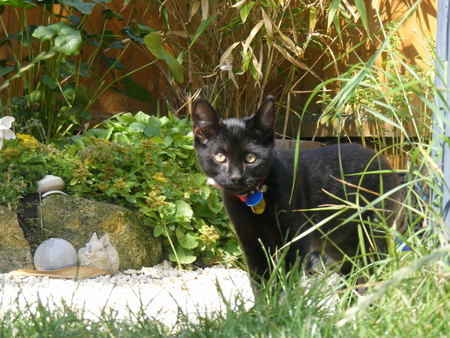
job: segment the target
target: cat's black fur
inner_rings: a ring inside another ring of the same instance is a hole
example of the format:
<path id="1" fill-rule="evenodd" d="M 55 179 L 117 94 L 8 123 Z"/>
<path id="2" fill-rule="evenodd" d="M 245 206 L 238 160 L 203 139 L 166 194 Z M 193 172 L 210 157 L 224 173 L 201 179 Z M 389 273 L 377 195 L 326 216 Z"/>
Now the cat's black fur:
<path id="1" fill-rule="evenodd" d="M 294 181 L 294 151 L 287 151 L 274 148 L 274 99 L 269 95 L 255 114 L 248 118 L 222 120 L 207 100 L 199 99 L 194 104 L 193 113 L 195 146 L 199 162 L 206 175 L 214 180 L 216 185 L 223 189 L 224 204 L 235 229 L 245 256 L 250 273 L 256 280 L 267 277 L 269 264 L 261 242 L 269 254 L 273 254 L 285 244 L 296 236 L 336 213 L 338 210 L 301 211 L 308 209 L 334 205 L 341 206 L 347 201 L 363 206 L 377 198 L 377 193 L 389 191 L 399 185 L 398 175 L 392 172 L 380 174 L 347 175 L 379 170 L 392 170 L 387 161 L 370 150 L 355 144 L 334 145 L 300 152 L 293 196 L 290 201 L 292 185 Z M 355 213 L 356 209 L 349 209 L 325 223 L 317 230 L 290 245 L 285 262 L 291 266 L 299 257 L 302 261 L 308 253 L 323 253 L 337 261 L 343 260 L 343 253 L 353 257 L 358 251 L 358 218 L 341 226 L 342 221 Z M 263 195 L 267 206 L 263 214 L 256 214 L 236 196 L 247 194 L 263 183 L 269 188 Z M 401 196 L 398 192 L 376 205 L 392 225 L 398 210 L 396 200 Z M 384 239 L 366 239 L 366 249 L 376 246 L 379 252 L 383 252 L 385 247 Z M 363 220 L 377 220 L 374 211 L 368 210 L 361 215 Z M 255 153 L 257 160 L 251 164 L 244 162 L 247 153 Z M 227 160 L 220 164 L 213 158 L 216 153 L 223 153 Z M 341 272 L 348 273 L 352 265 L 342 264 Z M 379 227 L 370 226 L 369 232 L 380 232 Z"/>

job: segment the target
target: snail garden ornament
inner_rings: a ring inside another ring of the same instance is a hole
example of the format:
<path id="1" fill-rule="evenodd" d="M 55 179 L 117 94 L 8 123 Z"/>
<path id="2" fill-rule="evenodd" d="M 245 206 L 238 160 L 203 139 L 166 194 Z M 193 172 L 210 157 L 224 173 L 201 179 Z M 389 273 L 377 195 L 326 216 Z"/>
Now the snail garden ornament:
<path id="1" fill-rule="evenodd" d="M 78 258 L 76 250 L 72 244 L 66 240 L 61 238 L 50 238 L 41 243 L 36 250 L 34 257 L 34 264 L 36 269 L 39 270 L 46 271 L 57 270 L 75 266 L 77 265 Z"/>

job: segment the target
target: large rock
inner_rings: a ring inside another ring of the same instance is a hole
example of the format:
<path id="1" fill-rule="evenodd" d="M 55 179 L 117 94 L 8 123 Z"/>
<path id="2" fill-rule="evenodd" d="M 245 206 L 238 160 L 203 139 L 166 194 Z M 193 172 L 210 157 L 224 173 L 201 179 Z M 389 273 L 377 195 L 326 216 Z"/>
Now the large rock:
<path id="1" fill-rule="evenodd" d="M 33 267 L 29 243 L 25 240 L 23 232 L 18 222 L 17 215 L 5 207 L 0 206 L 0 273 L 8 272 L 16 269 L 29 268 Z"/>
<path id="2" fill-rule="evenodd" d="M 85 246 L 95 231 L 99 237 L 108 232 L 112 244 L 118 252 L 120 261 L 120 269 L 139 269 L 144 266 L 152 266 L 158 264 L 162 259 L 162 247 L 160 241 L 153 238 L 150 229 L 146 230 L 140 223 L 140 219 L 131 211 L 123 207 L 110 204 L 91 201 L 80 197 L 57 195 L 53 195 L 44 199 L 39 208 L 44 232 L 40 233 L 38 238 L 33 238 L 40 242 L 51 237 L 58 237 L 63 238 L 71 242 L 77 250 Z"/>

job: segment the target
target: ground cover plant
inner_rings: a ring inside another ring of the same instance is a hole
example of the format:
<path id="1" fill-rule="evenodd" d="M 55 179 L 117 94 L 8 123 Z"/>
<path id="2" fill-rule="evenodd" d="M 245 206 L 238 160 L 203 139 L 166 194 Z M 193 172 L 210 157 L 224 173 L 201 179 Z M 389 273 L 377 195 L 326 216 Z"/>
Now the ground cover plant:
<path id="1" fill-rule="evenodd" d="M 144 216 L 144 226 L 148 227 L 149 236 L 164 238 L 164 246 L 171 260 L 180 264 L 190 264 L 197 260 L 201 263 L 209 265 L 218 262 L 225 263 L 235 261 L 240 255 L 237 241 L 234 237 L 217 190 L 206 185 L 206 178 L 197 167 L 192 141 L 191 125 L 188 119 L 179 119 L 173 115 L 158 118 L 141 113 L 135 114 L 123 114 L 106 121 L 98 128 L 92 129 L 83 135 L 75 137 L 68 143 L 57 148 L 53 145 L 44 145 L 30 135 L 18 134 L 17 139 L 9 142 L 0 151 L 0 204 L 18 208 L 19 199 L 35 191 L 35 183 L 46 174 L 58 175 L 67 182 L 66 192 L 79 196 L 122 205 L 137 211 Z"/>
<path id="2" fill-rule="evenodd" d="M 271 282 L 275 288 L 260 297 L 252 310 L 248 311 L 241 307 L 234 309 L 231 303 L 225 313 L 202 317 L 195 322 L 180 314 L 176 328 L 167 328 L 142 315 L 126 321 L 116 321 L 113 315 L 105 314 L 97 321 L 86 320 L 83 313 L 75 313 L 69 308 L 49 312 L 45 307 L 39 307 L 37 312 L 4 314 L 0 326 L 3 335 L 38 336 L 71 334 L 81 336 L 158 336 L 227 337 L 231 336 L 364 337 L 394 336 L 445 337 L 450 331 L 450 269 L 448 263 L 450 251 L 448 233 L 438 206 L 442 193 L 442 176 L 433 156 L 431 113 L 439 110 L 434 101 L 434 97 L 442 94 L 430 84 L 434 78 L 413 67 L 394 49 L 398 22 L 389 29 L 382 30 L 387 35 L 371 59 L 331 80 L 339 83 L 340 89 L 335 96 L 324 97 L 325 109 L 321 121 L 341 126 L 352 112 L 359 112 L 396 130 L 398 136 L 389 141 L 381 134 L 375 139 L 378 151 L 395 151 L 409 160 L 409 166 L 402 171 L 407 196 L 404 203 L 410 226 L 405 234 L 391 233 L 393 239 L 396 235 L 412 250 L 404 253 L 401 247 L 390 246 L 390 256 L 374 265 L 375 275 L 369 279 L 365 296 L 357 295 L 355 287 L 362 272 L 356 268 L 348 279 L 335 279 L 328 270 L 321 276 L 309 278 L 307 287 L 298 272 L 292 273 L 275 270 Z M 166 161 L 177 162 L 178 168 L 193 168 L 194 164 L 170 147 L 178 141 L 183 155 L 190 152 L 188 122 L 141 115 L 121 115 L 104 123 L 102 127 L 76 138 L 67 147 L 67 154 L 76 158 L 74 162 L 61 163 L 60 148 L 52 147 L 50 153 L 36 160 L 35 152 L 48 147 L 41 145 L 30 152 L 23 136 L 16 141 L 8 141 L 1 155 L 19 167 L 35 163 L 43 163 L 59 169 L 59 173 L 73 183 L 69 188 L 75 193 L 139 208 L 146 212 L 145 195 L 133 200 L 133 188 L 145 178 L 152 186 L 167 183 L 167 190 L 174 198 L 169 204 L 187 200 L 186 192 L 199 198 L 207 191 L 192 192 L 190 185 L 196 185 L 196 175 L 187 179 L 184 172 L 171 173 L 164 170 Z M 188 221 L 189 209 L 181 207 L 182 213 L 174 230 L 167 226 L 167 233 L 160 233 L 166 224 L 155 233 L 171 239 L 173 245 L 192 244 L 188 227 L 198 218 L 197 209 L 210 208 L 198 201 L 198 205 L 189 205 L 193 212 Z M 0 173 L 0 177 L 16 184 L 15 190 L 7 190 L 10 185 L 0 188 L 2 201 L 9 201 L 28 190 L 34 177 L 41 174 L 41 170 L 23 179 L 6 166 Z M 137 155 L 134 163 L 126 163 L 113 169 L 127 180 L 110 179 L 107 185 L 101 184 L 111 172 L 113 163 L 103 155 L 105 150 L 112 151 L 118 157 Z M 248 20 L 258 13 L 252 9 L 276 4 L 241 2 L 251 7 L 235 9 L 240 18 L 232 23 L 239 28 L 244 17 Z M 139 177 L 128 166 L 139 168 L 147 161 L 160 162 L 161 166 L 152 170 L 147 176 Z M 388 54 L 390 72 L 376 67 L 374 60 L 382 53 Z M 162 209 L 149 211 L 150 219 L 169 219 L 178 217 Z M 206 88 L 217 94 L 235 85 L 231 81 Z M 418 127 L 414 137 L 409 134 L 404 124 L 413 119 Z M 333 1 L 331 8 L 348 8 L 344 1 Z M 155 151 L 148 159 L 144 158 L 145 147 L 152 147 Z M 177 127 L 186 133 L 180 138 L 174 136 Z M 177 236 L 177 225 L 184 231 L 180 242 Z M 167 128 L 169 140 L 157 133 Z M 254 96 L 248 95 L 244 98 L 250 107 Z M 321 84 L 310 98 L 323 92 Z M 413 13 L 419 2 L 414 3 L 407 15 Z M 293 71 L 287 79 L 293 81 L 297 73 Z M 200 244 L 201 231 L 193 237 Z M 169 181 L 173 175 L 177 190 Z M 389 86 L 381 79 L 388 76 Z M 220 202 L 214 201 L 213 206 L 219 208 Z M 148 197 L 153 204 L 159 200 Z M 146 138 L 154 140 L 146 145 Z M 131 143 L 136 149 L 128 150 Z M 218 64 L 211 62 L 211 69 Z M 218 252 L 211 251 L 211 258 Z M 78 171 L 72 171 L 74 163 Z M 29 173 L 23 169 L 16 172 Z M 240 96 L 236 92 L 233 100 Z"/>
<path id="3" fill-rule="evenodd" d="M 73 171 L 69 191 L 78 195 L 116 203 L 136 209 L 145 216 L 145 224 L 152 229 L 153 236 L 164 238 L 169 257 L 172 261 L 184 264 L 192 263 L 199 257 L 207 264 L 237 260 L 240 252 L 222 205 L 218 191 L 206 185 L 206 176 L 199 172 L 193 150 L 191 126 L 189 119 L 179 119 L 173 115 L 159 118 L 141 113 L 120 115 L 103 123 L 102 128 L 92 129 L 80 137 L 75 139 L 75 144 L 67 148 L 68 152 L 77 154 L 78 168 Z"/>

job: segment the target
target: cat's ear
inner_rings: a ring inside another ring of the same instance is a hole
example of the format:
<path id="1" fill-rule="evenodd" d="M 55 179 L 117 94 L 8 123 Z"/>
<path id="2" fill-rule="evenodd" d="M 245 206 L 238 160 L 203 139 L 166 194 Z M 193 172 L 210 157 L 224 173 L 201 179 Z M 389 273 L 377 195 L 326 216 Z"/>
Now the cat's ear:
<path id="1" fill-rule="evenodd" d="M 257 112 L 253 115 L 252 120 L 256 127 L 265 131 L 273 131 L 274 127 L 275 113 L 275 101 L 273 96 L 269 95 L 265 99 L 262 103 Z"/>
<path id="2" fill-rule="evenodd" d="M 207 100 L 203 99 L 196 99 L 193 105 L 193 129 L 196 140 L 200 141 L 202 143 L 206 143 L 209 138 L 213 136 L 219 131 L 221 123 L 218 113 L 214 109 Z"/>

